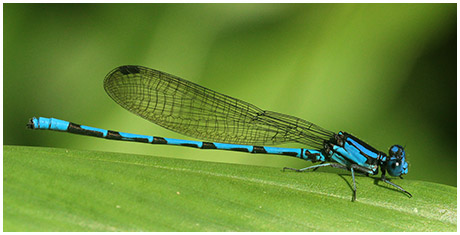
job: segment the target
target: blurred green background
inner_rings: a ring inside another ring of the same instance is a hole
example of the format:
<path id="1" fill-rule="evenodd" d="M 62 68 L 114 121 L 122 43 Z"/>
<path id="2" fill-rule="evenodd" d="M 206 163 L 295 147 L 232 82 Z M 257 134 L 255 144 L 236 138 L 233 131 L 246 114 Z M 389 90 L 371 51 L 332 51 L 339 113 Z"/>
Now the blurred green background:
<path id="1" fill-rule="evenodd" d="M 410 166 L 408 178 L 442 183 L 456 186 L 456 63 L 456 4 L 4 4 L 4 108 L 3 112 L 4 144 L 43 146 L 146 154 L 158 156 L 281 167 L 303 167 L 311 163 L 285 156 L 260 155 L 119 142 L 55 132 L 26 130 L 25 124 L 31 116 L 53 117 L 97 127 L 127 132 L 177 138 L 187 138 L 178 134 L 165 130 L 122 109 L 105 94 L 102 84 L 105 75 L 115 67 L 129 64 L 150 67 L 182 77 L 209 88 L 254 104 L 262 108 L 301 117 L 332 131 L 348 131 L 386 153 L 392 144 L 405 145 Z M 284 147 L 302 147 L 294 144 Z"/>

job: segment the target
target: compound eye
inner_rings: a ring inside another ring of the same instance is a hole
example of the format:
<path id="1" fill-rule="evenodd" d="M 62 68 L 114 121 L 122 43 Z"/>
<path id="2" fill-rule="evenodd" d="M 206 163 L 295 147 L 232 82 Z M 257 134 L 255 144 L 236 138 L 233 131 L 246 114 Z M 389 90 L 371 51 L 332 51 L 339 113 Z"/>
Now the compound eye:
<path id="1" fill-rule="evenodd" d="M 399 145 L 394 145 L 390 147 L 389 151 L 389 155 L 387 159 L 387 162 L 386 169 L 391 176 L 400 176 L 403 174 L 407 174 L 407 168 L 408 164 L 405 160 L 405 151 L 403 147 Z"/>
<path id="2" fill-rule="evenodd" d="M 405 152 L 403 147 L 399 145 L 394 145 L 390 147 L 389 151 L 389 155 L 390 157 L 394 157 L 398 159 L 403 158 L 401 157 L 405 157 Z"/>

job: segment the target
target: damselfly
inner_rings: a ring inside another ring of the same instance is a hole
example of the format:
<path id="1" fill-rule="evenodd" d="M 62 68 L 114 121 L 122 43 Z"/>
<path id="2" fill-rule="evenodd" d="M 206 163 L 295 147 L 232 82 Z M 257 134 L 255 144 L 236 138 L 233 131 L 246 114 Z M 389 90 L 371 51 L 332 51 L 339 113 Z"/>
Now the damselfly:
<path id="1" fill-rule="evenodd" d="M 411 197 L 410 193 L 387 179 L 386 173 L 397 178 L 408 173 L 408 164 L 405 159 L 405 152 L 403 147 L 399 145 L 394 145 L 390 147 L 388 155 L 374 148 L 350 134 L 341 131 L 337 133 L 331 132 L 303 119 L 275 112 L 263 110 L 247 102 L 219 93 L 173 75 L 156 70 L 140 66 L 121 66 L 109 72 L 104 81 L 104 89 L 113 100 L 129 111 L 163 127 L 182 134 L 211 142 L 194 141 L 133 134 L 101 129 L 77 124 L 57 119 L 40 117 L 30 119 L 27 126 L 32 129 L 52 130 L 116 140 L 131 141 L 155 144 L 163 144 L 183 146 L 205 149 L 216 149 L 238 151 L 252 153 L 285 155 L 299 158 L 321 164 L 299 169 L 286 167 L 282 169 L 302 172 L 328 166 L 350 171 L 353 183 L 353 193 L 352 200 L 356 200 L 356 191 L 355 172 L 368 176 L 378 174 L 380 168 L 382 172 L 380 180 L 397 188 Z M 273 145 L 294 142 L 302 144 L 310 148 L 290 148 L 270 147 L 262 145 Z"/>

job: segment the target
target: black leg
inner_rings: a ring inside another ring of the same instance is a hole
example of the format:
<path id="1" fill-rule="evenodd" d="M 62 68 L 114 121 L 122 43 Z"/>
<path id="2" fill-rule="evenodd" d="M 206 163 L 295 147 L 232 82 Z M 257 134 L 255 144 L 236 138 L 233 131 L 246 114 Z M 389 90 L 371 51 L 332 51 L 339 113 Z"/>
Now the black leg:
<path id="1" fill-rule="evenodd" d="M 386 183 L 389 184 L 403 192 L 407 194 L 409 197 L 410 199 L 412 196 L 412 194 L 407 191 L 400 186 L 393 183 L 387 179 L 386 180 L 385 174 L 382 173 L 382 175 L 381 180 Z"/>
<path id="2" fill-rule="evenodd" d="M 352 201 L 355 201 L 356 199 L 356 194 L 357 190 L 356 187 L 356 183 L 354 173 L 354 169 L 360 169 L 360 167 L 356 165 L 351 165 L 350 168 L 347 168 L 347 167 L 337 163 L 324 163 L 322 164 L 316 165 L 300 169 L 285 167 L 284 166 L 283 171 L 287 169 L 292 170 L 298 172 L 303 172 L 311 169 L 315 170 L 322 167 L 326 167 L 328 166 L 340 169 L 347 170 L 351 171 L 353 183 L 353 189 L 352 187 L 353 192 Z"/>
<path id="3" fill-rule="evenodd" d="M 284 172 L 286 169 L 291 170 L 298 172 L 301 172 L 306 171 L 311 169 L 315 170 L 321 167 L 325 167 L 330 166 L 335 168 L 346 169 L 344 170 L 348 169 L 346 167 L 336 163 L 323 163 L 325 164 L 321 164 L 308 167 L 299 169 L 287 167 L 284 167 L 283 170 Z"/>
<path id="4" fill-rule="evenodd" d="M 353 187 L 353 192 L 352 201 L 355 201 L 356 199 L 356 192 L 357 192 L 355 179 L 353 167 L 351 167 L 350 170 L 352 175 Z"/>

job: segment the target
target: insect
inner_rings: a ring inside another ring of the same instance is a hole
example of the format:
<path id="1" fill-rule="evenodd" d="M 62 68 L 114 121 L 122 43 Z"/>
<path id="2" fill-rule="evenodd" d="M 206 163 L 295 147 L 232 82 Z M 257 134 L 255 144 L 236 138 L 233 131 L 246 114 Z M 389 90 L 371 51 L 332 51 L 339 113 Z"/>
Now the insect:
<path id="1" fill-rule="evenodd" d="M 411 197 L 410 193 L 386 178 L 386 173 L 394 177 L 401 177 L 408 172 L 408 165 L 406 161 L 405 150 L 401 145 L 394 145 L 390 147 L 388 155 L 374 148 L 351 134 L 341 131 L 337 133 L 322 128 L 308 121 L 292 116 L 270 111 L 263 110 L 247 102 L 222 94 L 176 76 L 156 70 L 140 66 L 127 65 L 118 67 L 111 71 L 104 79 L 104 89 L 113 100 L 127 110 L 141 117 L 170 130 L 189 136 L 210 141 L 207 142 L 167 138 L 133 134 L 96 128 L 52 118 L 32 117 L 27 125 L 30 129 L 52 130 L 116 140 L 131 141 L 154 144 L 162 144 L 184 146 L 205 149 L 214 149 L 240 151 L 249 153 L 286 155 L 299 158 L 319 164 L 300 169 L 286 167 L 282 170 L 292 170 L 302 172 L 328 166 L 350 171 L 353 182 L 353 192 L 352 201 L 356 200 L 356 191 L 355 172 L 366 175 L 377 175 L 381 169 L 380 180 L 398 189 Z M 275 145 L 289 142 L 294 142 L 302 144 L 309 148 L 290 148 L 270 147 L 265 145 Z"/>

